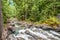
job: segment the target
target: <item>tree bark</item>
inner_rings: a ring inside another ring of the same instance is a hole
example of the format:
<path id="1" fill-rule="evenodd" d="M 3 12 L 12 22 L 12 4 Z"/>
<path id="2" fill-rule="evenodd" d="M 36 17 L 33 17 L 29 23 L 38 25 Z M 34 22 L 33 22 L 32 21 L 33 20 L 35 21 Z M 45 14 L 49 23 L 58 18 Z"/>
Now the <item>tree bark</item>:
<path id="1" fill-rule="evenodd" d="M 1 0 L 0 1 L 0 40 L 2 40 L 2 24 L 3 26 L 2 22 L 3 24 L 2 20 L 3 16 L 2 18 L 2 9 Z"/>

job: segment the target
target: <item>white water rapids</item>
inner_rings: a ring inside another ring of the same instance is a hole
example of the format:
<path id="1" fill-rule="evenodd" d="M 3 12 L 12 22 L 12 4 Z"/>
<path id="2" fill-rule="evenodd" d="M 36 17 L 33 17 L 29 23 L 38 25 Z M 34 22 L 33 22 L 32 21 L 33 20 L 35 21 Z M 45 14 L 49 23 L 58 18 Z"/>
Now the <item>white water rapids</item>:
<path id="1" fill-rule="evenodd" d="M 10 34 L 8 38 L 6 39 L 9 40 L 60 40 L 60 34 L 59 33 L 52 30 L 48 31 L 44 30 L 40 28 L 34 28 L 36 27 L 29 28 L 25 28 L 21 29 L 20 26 L 15 24 L 15 27 L 17 32 L 16 33 L 18 34 Z"/>

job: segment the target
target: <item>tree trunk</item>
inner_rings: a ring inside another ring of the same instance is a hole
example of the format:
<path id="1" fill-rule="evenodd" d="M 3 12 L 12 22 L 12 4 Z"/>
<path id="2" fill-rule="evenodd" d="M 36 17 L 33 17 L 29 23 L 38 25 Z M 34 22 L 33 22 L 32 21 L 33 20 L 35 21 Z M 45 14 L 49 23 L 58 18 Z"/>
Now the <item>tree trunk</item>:
<path id="1" fill-rule="evenodd" d="M 0 40 L 2 40 L 2 11 L 1 0 L 0 1 Z"/>

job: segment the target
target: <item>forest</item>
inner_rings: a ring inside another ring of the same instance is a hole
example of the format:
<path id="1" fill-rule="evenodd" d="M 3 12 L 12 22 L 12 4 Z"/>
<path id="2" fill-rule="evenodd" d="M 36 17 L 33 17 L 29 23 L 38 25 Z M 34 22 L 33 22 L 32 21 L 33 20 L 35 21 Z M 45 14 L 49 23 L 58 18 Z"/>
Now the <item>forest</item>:
<path id="1" fill-rule="evenodd" d="M 29 23 L 32 22 L 32 24 L 38 25 L 39 24 L 40 26 L 44 24 L 44 26 L 43 27 L 45 27 L 45 24 L 46 24 L 51 27 L 48 28 L 53 27 L 54 30 L 59 28 L 60 31 L 60 0 L 2 0 L 2 13 L 3 13 L 3 22 L 4 22 L 4 24 L 7 24 L 7 22 L 10 19 L 13 20 L 13 18 L 16 18 L 19 21 L 21 22 L 21 21 L 24 21 Z M 30 27 L 31 25 L 29 25 Z M 33 34 L 33 33 L 30 33 Z M 22 23 L 22 24 L 24 24 Z M 40 25 L 40 24 L 42 24 Z M 26 27 L 24 26 L 24 27 Z M 36 35 L 34 34 L 36 36 Z M 23 27 L 23 26 L 22 26 Z M 44 28 L 45 29 L 45 28 Z M 30 31 L 29 31 L 30 32 Z M 47 40 L 47 39 L 46 40 Z"/>
<path id="2" fill-rule="evenodd" d="M 60 15 L 60 9 L 59 11 L 60 7 L 60 1 L 58 0 L 2 0 L 2 4 L 3 10 L 2 8 L 3 14 L 4 18 L 3 16 L 4 20 L 5 23 L 5 19 L 6 20 L 15 16 L 17 19 L 22 20 L 27 20 L 36 22 L 37 21 L 43 21 L 49 19 L 51 17 L 56 17 L 59 13 Z M 57 10 L 58 10 L 58 11 L 57 12 Z"/>

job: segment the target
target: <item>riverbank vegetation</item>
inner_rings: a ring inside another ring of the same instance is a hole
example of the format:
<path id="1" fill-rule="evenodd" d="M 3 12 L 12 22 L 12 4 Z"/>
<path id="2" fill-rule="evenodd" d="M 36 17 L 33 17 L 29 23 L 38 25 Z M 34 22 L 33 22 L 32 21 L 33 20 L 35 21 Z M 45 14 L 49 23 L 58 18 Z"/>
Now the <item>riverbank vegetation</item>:
<path id="1" fill-rule="evenodd" d="M 2 0 L 2 9 L 3 15 L 4 23 L 6 23 L 8 19 L 13 18 L 17 18 L 20 22 L 21 20 L 25 21 L 29 21 L 33 22 L 37 24 L 42 23 L 40 24 L 45 23 L 51 26 L 58 25 L 60 24 L 59 17 L 58 16 L 60 13 L 60 0 Z"/>

